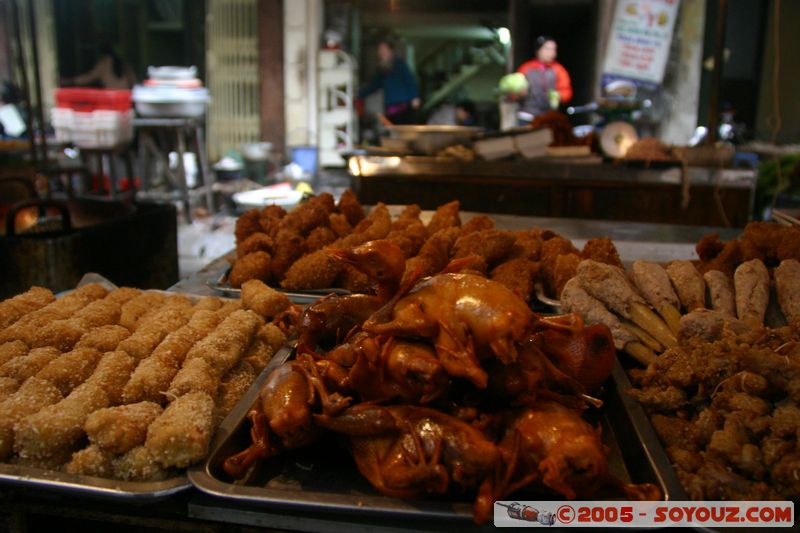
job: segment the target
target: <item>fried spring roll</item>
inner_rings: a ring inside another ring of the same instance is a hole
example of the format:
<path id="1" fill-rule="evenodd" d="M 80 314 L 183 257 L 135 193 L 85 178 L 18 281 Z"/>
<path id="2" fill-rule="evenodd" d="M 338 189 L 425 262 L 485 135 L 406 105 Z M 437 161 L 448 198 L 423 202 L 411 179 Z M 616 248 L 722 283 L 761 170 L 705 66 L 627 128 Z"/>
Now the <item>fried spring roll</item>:
<path id="1" fill-rule="evenodd" d="M 145 446 L 157 463 L 163 467 L 185 467 L 205 458 L 214 431 L 213 420 L 214 401 L 206 393 L 194 392 L 178 398 L 152 423 L 148 429 Z"/>
<path id="2" fill-rule="evenodd" d="M 721 271 L 712 270 L 705 273 L 703 276 L 708 292 L 711 309 L 732 317 L 736 316 L 734 293 L 734 289 L 731 279 Z"/>
<path id="3" fill-rule="evenodd" d="M 220 420 L 229 413 L 242 397 L 258 376 L 258 372 L 246 361 L 242 361 L 225 376 L 220 385 L 216 403 L 217 411 L 217 415 Z"/>
<path id="4" fill-rule="evenodd" d="M 163 412 L 160 405 L 150 402 L 140 402 L 138 403 L 100 409 L 92 413 L 87 417 L 84 428 L 90 442 L 102 449 L 115 454 L 122 454 L 144 443 L 149 425 Z"/>
<path id="5" fill-rule="evenodd" d="M 166 306 L 140 323 L 135 332 L 129 337 L 119 343 L 118 349 L 126 352 L 139 361 L 149 356 L 168 334 L 185 325 L 189 319 L 182 307 L 174 306 Z"/>
<path id="6" fill-rule="evenodd" d="M 220 309 L 223 304 L 220 298 L 209 296 L 203 297 L 194 305 L 195 311 L 205 310 L 210 311 L 216 311 Z"/>
<path id="7" fill-rule="evenodd" d="M 14 425 L 20 420 L 39 411 L 46 406 L 54 404 L 62 399 L 60 392 L 52 385 L 47 382 L 34 377 L 27 380 L 17 391 L 0 403 L 0 460 L 5 460 L 12 454 L 14 439 Z"/>
<path id="8" fill-rule="evenodd" d="M 774 274 L 777 295 L 780 307 L 788 321 L 790 322 L 800 319 L 800 262 L 793 259 L 782 260 L 779 266 L 775 269 Z"/>
<path id="9" fill-rule="evenodd" d="M 186 360 L 181 368 L 171 382 L 166 395 L 168 401 L 173 401 L 182 396 L 191 392 L 202 392 L 215 399 L 220 382 L 220 376 L 213 366 L 206 360 L 198 357 L 190 360 Z"/>
<path id="10" fill-rule="evenodd" d="M 15 358 L 23 356 L 27 354 L 29 350 L 27 345 L 23 342 L 19 340 L 15 340 L 0 344 L 0 366 L 1 366 Z"/>
<path id="11" fill-rule="evenodd" d="M 677 260 L 671 262 L 666 268 L 667 273 L 685 312 L 689 312 L 695 309 L 701 308 L 705 308 L 705 283 L 702 276 L 692 262 L 687 260 Z"/>
<path id="12" fill-rule="evenodd" d="M 271 288 L 260 280 L 254 279 L 243 283 L 241 287 L 241 300 L 245 308 L 253 311 L 259 315 L 265 320 L 269 321 L 282 311 L 289 307 L 291 303 L 286 294 Z"/>
<path id="13" fill-rule="evenodd" d="M 6 377 L 0 377 L 0 401 L 5 399 L 18 390 L 20 384 L 17 380 L 12 378 Z"/>
<path id="14" fill-rule="evenodd" d="M 93 348 L 77 348 L 72 351 L 55 358 L 37 373 L 36 377 L 52 384 L 65 396 L 86 380 L 94 371 L 102 355 L 99 351 Z"/>
<path id="15" fill-rule="evenodd" d="M 0 330 L 7 328 L 27 314 L 42 308 L 56 299 L 51 291 L 45 288 L 34 286 L 26 292 L 0 302 Z"/>
<path id="16" fill-rule="evenodd" d="M 119 321 L 121 307 L 118 303 L 105 299 L 92 302 L 77 312 L 70 318 L 52 322 L 42 327 L 34 337 L 32 347 L 53 346 L 62 351 L 70 351 L 86 332 L 93 328 L 113 324 Z"/>
<path id="17" fill-rule="evenodd" d="M 662 317 L 676 336 L 678 332 L 680 317 L 680 301 L 672 286 L 668 275 L 662 266 L 654 262 L 642 261 L 635 261 L 632 266 L 632 277 L 636 287 L 646 300 Z"/>
<path id="18" fill-rule="evenodd" d="M 770 283 L 768 270 L 761 260 L 755 259 L 739 264 L 734 273 L 734 281 L 737 317 L 741 320 L 752 325 L 763 325 L 766 309 L 769 302 Z"/>
<path id="19" fill-rule="evenodd" d="M 83 335 L 73 349 L 86 348 L 92 348 L 102 353 L 116 350 L 120 342 L 131 335 L 130 331 L 125 327 L 118 325 L 106 325 L 100 327 L 94 328 Z"/>
<path id="20" fill-rule="evenodd" d="M 140 289 L 128 287 L 121 287 L 111 291 L 104 299 L 117 303 L 121 306 L 142 294 Z"/>
<path id="21" fill-rule="evenodd" d="M 169 471 L 161 467 L 155 460 L 153 456 L 148 449 L 143 446 L 139 446 L 129 451 L 123 455 L 113 460 L 113 470 L 115 478 L 128 481 L 155 481 L 164 479 L 169 475 Z"/>
<path id="22" fill-rule="evenodd" d="M 194 314 L 188 324 L 169 334 L 156 348 L 150 356 L 140 361 L 136 369 L 123 390 L 123 403 L 132 403 L 147 401 L 158 403 L 164 403 L 164 394 L 183 363 L 187 353 L 196 343 L 212 332 L 222 319 L 216 312 L 201 310 Z"/>
<path id="23" fill-rule="evenodd" d="M 70 461 L 65 467 L 66 473 L 107 478 L 112 478 L 114 473 L 113 465 L 113 461 L 115 457 L 113 453 L 106 451 L 96 445 L 92 444 L 85 448 L 74 453 Z"/>
<path id="24" fill-rule="evenodd" d="M 128 301 L 122 306 L 119 324 L 131 331 L 135 330 L 138 321 L 149 312 L 153 312 L 159 308 L 167 298 L 164 294 L 156 292 L 149 291 L 141 294 Z"/>
<path id="25" fill-rule="evenodd" d="M 35 375 L 46 366 L 62 354 L 58 349 L 51 347 L 44 347 L 31 350 L 27 355 L 15 358 L 0 367 L 0 377 L 10 377 L 22 382 Z"/>

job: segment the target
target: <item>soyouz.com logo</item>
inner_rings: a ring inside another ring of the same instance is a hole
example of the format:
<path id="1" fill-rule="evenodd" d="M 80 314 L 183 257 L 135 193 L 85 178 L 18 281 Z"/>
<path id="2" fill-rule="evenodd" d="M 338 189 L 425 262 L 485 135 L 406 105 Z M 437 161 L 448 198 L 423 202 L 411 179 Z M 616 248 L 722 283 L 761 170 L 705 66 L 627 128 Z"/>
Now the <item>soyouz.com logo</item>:
<path id="1" fill-rule="evenodd" d="M 592 501 L 497 501 L 494 507 L 494 526 L 499 527 L 690 527 L 794 527 L 794 504 L 790 501 L 710 501 L 698 502 L 692 501 L 648 502 Z"/>

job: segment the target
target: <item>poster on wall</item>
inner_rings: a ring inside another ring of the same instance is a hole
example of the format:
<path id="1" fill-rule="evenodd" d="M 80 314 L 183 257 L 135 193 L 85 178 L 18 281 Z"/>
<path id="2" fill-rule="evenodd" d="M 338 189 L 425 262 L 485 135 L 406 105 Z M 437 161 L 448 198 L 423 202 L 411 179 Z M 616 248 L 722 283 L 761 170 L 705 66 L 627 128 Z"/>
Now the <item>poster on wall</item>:
<path id="1" fill-rule="evenodd" d="M 679 0 L 618 0 L 606 50 L 603 72 L 603 85 L 615 79 L 625 79 L 634 81 L 637 85 L 654 88 L 661 84 L 669 54 L 675 21 L 678 13 Z"/>

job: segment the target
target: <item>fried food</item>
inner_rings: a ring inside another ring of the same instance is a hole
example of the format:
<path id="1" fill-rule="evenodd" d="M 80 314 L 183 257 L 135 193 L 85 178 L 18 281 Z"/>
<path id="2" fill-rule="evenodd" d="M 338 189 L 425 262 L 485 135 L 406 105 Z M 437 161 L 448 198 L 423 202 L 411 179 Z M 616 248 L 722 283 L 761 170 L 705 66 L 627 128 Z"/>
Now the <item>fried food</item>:
<path id="1" fill-rule="evenodd" d="M 215 297 L 211 296 L 205 296 L 200 299 L 193 307 L 193 312 L 195 313 L 200 310 L 213 311 L 217 311 L 224 305 L 220 298 Z"/>
<path id="2" fill-rule="evenodd" d="M 327 288 L 332 286 L 343 267 L 341 263 L 332 257 L 323 249 L 311 253 L 297 259 L 286 272 L 284 278 L 280 283 L 281 287 L 288 290 L 310 290 Z"/>
<path id="3" fill-rule="evenodd" d="M 65 396 L 86 380 L 94 371 L 102 355 L 100 351 L 93 348 L 81 347 L 59 356 L 53 359 L 36 374 L 36 378 L 49 382 L 59 390 L 61 394 Z"/>
<path id="4" fill-rule="evenodd" d="M 456 200 L 439 206 L 432 217 L 426 228 L 428 235 L 432 236 L 437 232 L 443 229 L 461 226 L 461 221 L 459 213 L 460 206 L 460 202 Z"/>
<path id="5" fill-rule="evenodd" d="M 290 228 L 305 236 L 313 229 L 327 224 L 329 215 L 334 212 L 334 206 L 333 197 L 328 193 L 322 193 L 299 205 L 290 211 L 281 219 L 280 228 Z"/>
<path id="6" fill-rule="evenodd" d="M 418 222 L 422 222 L 420 219 L 420 215 L 422 211 L 421 207 L 417 204 L 410 204 L 405 206 L 396 220 L 392 223 L 392 231 L 400 230 L 404 229 L 410 225 L 414 225 Z"/>
<path id="7" fill-rule="evenodd" d="M 155 349 L 150 356 L 141 360 L 123 389 L 123 403 L 134 403 L 145 401 L 164 403 L 164 394 L 183 363 L 188 352 L 194 345 L 214 330 L 224 317 L 214 312 L 201 310 L 196 312 L 187 324 L 170 333 Z"/>
<path id="8" fill-rule="evenodd" d="M 232 287 L 239 287 L 246 281 L 253 279 L 257 279 L 268 280 L 275 264 L 270 255 L 263 251 L 257 251 L 240 257 L 234 262 L 229 275 L 229 282 Z"/>
<path id="9" fill-rule="evenodd" d="M 418 270 L 421 276 L 429 276 L 442 270 L 448 264 L 452 249 L 459 235 L 459 228 L 451 227 L 439 231 L 433 234 L 425 243 L 417 256 L 407 261 L 406 268 L 406 276 L 413 273 Z"/>
<path id="10" fill-rule="evenodd" d="M 86 348 L 93 348 L 102 353 L 116 350 L 120 342 L 132 335 L 129 329 L 119 325 L 105 325 L 90 330 L 83 334 L 80 339 L 75 345 L 73 349 Z"/>
<path id="11" fill-rule="evenodd" d="M 703 278 L 706 284 L 708 291 L 708 300 L 712 309 L 732 317 L 736 316 L 735 302 L 733 285 L 731 280 L 727 275 L 720 271 L 716 270 L 709 270 L 703 274 Z"/>
<path id="12" fill-rule="evenodd" d="M 477 255 L 484 259 L 487 265 L 491 267 L 507 256 L 513 246 L 515 241 L 515 237 L 513 233 L 509 231 L 505 231 L 490 229 L 470 233 L 462 236 L 455 242 L 452 255 L 455 259 L 472 255 Z"/>
<path id="13" fill-rule="evenodd" d="M 279 229 L 281 219 L 286 215 L 286 211 L 282 207 L 275 205 L 267 205 L 261 211 L 259 217 L 259 222 L 262 232 L 274 239 Z"/>
<path id="14" fill-rule="evenodd" d="M 769 301 L 770 283 L 769 274 L 762 260 L 754 259 L 743 263 L 737 267 L 734 276 L 735 297 L 737 318 L 752 325 L 762 325 Z"/>
<path id="15" fill-rule="evenodd" d="M 275 252 L 271 259 L 271 263 L 269 269 L 273 278 L 278 281 L 283 279 L 286 272 L 295 260 L 302 256 L 306 251 L 304 237 L 294 229 L 281 229 L 277 234 L 275 238 Z M 243 275 L 240 284 L 249 279 L 253 279 L 257 277 L 250 277 L 245 279 Z M 268 277 L 258 278 L 256 279 L 268 279 Z"/>
<path id="16" fill-rule="evenodd" d="M 277 315 L 289 307 L 292 303 L 285 294 L 270 287 L 259 280 L 251 280 L 242 284 L 240 298 L 245 308 L 253 311 L 262 317 L 265 321 L 270 321 Z"/>
<path id="17" fill-rule="evenodd" d="M 121 306 L 133 299 L 139 296 L 142 292 L 140 289 L 128 287 L 121 287 L 111 291 L 105 298 L 106 300 L 114 302 Z"/>
<path id="18" fill-rule="evenodd" d="M 677 335 L 680 327 L 680 301 L 674 290 L 666 270 L 659 264 L 652 262 L 639 260 L 634 262 L 632 266 L 632 278 L 636 287 L 645 299 L 662 317 L 675 335 Z"/>
<path id="19" fill-rule="evenodd" d="M 542 242 L 540 250 L 540 257 L 545 270 L 551 269 L 559 255 L 572 254 L 580 256 L 580 251 L 573 245 L 571 241 L 559 236 L 555 236 Z"/>
<path id="20" fill-rule="evenodd" d="M 523 258 L 517 258 L 502 263 L 493 269 L 490 274 L 490 279 L 501 283 L 518 294 L 526 301 L 530 301 L 534 288 L 534 284 L 539 272 L 540 264 Z"/>
<path id="21" fill-rule="evenodd" d="M 53 321 L 39 329 L 33 339 L 31 347 L 53 346 L 62 351 L 69 351 L 80 339 L 85 333 L 93 328 L 108 325 L 116 324 L 120 318 L 121 308 L 120 304 L 103 298 L 90 303 L 78 311 L 71 318 Z"/>
<path id="22" fill-rule="evenodd" d="M 495 229 L 495 225 L 493 219 L 487 215 L 481 214 L 473 217 L 466 222 L 461 226 L 460 235 L 464 236 L 475 232 Z"/>
<path id="23" fill-rule="evenodd" d="M 274 242 L 266 233 L 257 232 L 248 236 L 245 240 L 240 243 L 237 243 L 236 250 L 237 257 L 242 257 L 254 252 L 261 251 L 271 254 L 274 247 Z"/>
<path id="24" fill-rule="evenodd" d="M 17 340 L 10 341 L 0 344 L 0 367 L 15 358 L 23 356 L 27 354 L 29 350 L 28 346 L 23 341 Z"/>
<path id="25" fill-rule="evenodd" d="M 733 315 L 718 310 L 704 309 L 696 309 L 680 317 L 679 340 L 684 341 L 691 338 L 699 338 L 708 341 L 714 341 L 720 339 L 727 333 L 737 335 L 751 330 L 752 326 L 743 321 L 739 320 Z"/>
<path id="26" fill-rule="evenodd" d="M 334 246 L 341 247 L 351 247 L 359 245 L 369 241 L 381 239 L 385 238 L 391 230 L 392 223 L 390 214 L 388 208 L 382 203 L 378 203 L 370 212 L 367 218 L 363 220 L 353 229 L 352 233 L 336 242 Z"/>
<path id="27" fill-rule="evenodd" d="M 578 266 L 582 260 L 579 255 L 572 253 L 557 255 L 554 262 L 549 263 L 549 268 L 545 268 L 545 264 L 542 262 L 542 270 L 546 291 L 556 298 L 559 298 L 564 286 L 569 280 L 575 276 Z"/>
<path id="28" fill-rule="evenodd" d="M 540 260 L 541 246 L 544 241 L 542 240 L 539 231 L 519 231 L 515 232 L 515 242 L 511 250 L 508 255 L 508 259 L 522 258 L 537 262 Z"/>
<path id="29" fill-rule="evenodd" d="M 306 249 L 310 252 L 316 251 L 334 242 L 338 239 L 338 235 L 329 227 L 322 226 L 315 228 L 311 231 L 306 239 Z"/>
<path id="30" fill-rule="evenodd" d="M 219 393 L 216 402 L 216 415 L 219 420 L 229 413 L 242 397 L 255 380 L 258 374 L 256 370 L 247 362 L 243 360 L 238 363 L 225 377 L 222 381 L 219 388 Z"/>
<path id="31" fill-rule="evenodd" d="M 186 467 L 202 459 L 206 456 L 214 429 L 213 422 L 214 400 L 208 395 L 201 392 L 193 392 L 182 396 L 171 403 L 163 413 L 148 428 L 145 446 L 157 463 L 163 467 Z"/>
<path id="32" fill-rule="evenodd" d="M 57 349 L 53 347 L 34 348 L 26 355 L 15 358 L 0 366 L 0 377 L 9 377 L 14 379 L 21 383 L 27 379 L 35 375 L 52 361 L 60 356 L 61 352 Z"/>
<path id="33" fill-rule="evenodd" d="M 353 293 L 369 293 L 372 288 L 372 282 L 367 275 L 350 265 L 344 264 L 341 272 L 334 282 L 333 286 L 341 288 Z"/>
<path id="34" fill-rule="evenodd" d="M 260 222 L 261 212 L 257 209 L 252 209 L 239 216 L 235 225 L 235 238 L 237 243 L 243 242 L 252 234 L 262 231 L 262 228 Z"/>
<path id="35" fill-rule="evenodd" d="M 39 411 L 46 406 L 54 404 L 62 399 L 62 395 L 54 386 L 47 382 L 34 377 L 26 380 L 18 390 L 0 403 L 0 460 L 6 460 L 12 453 L 14 441 L 14 425 L 20 420 Z"/>
<path id="36" fill-rule="evenodd" d="M 5 399 L 12 394 L 18 390 L 20 384 L 17 380 L 9 377 L 0 377 L 0 401 Z"/>
<path id="37" fill-rule="evenodd" d="M 51 290 L 45 288 L 34 286 L 26 292 L 0 302 L 0 331 L 10 326 L 22 317 L 27 314 L 42 308 L 56 299 Z"/>
<path id="38" fill-rule="evenodd" d="M 122 454 L 144 443 L 150 425 L 163 411 L 160 405 L 152 402 L 141 402 L 131 404 L 99 409 L 88 416 L 84 425 L 84 429 L 91 443 L 104 450 L 117 454 Z"/>
<path id="39" fill-rule="evenodd" d="M 140 319 L 148 313 L 157 309 L 165 303 L 166 296 L 160 292 L 146 291 L 123 304 L 120 315 L 119 324 L 132 332 L 136 329 L 137 324 Z"/>
<path id="40" fill-rule="evenodd" d="M 190 320 L 182 306 L 171 306 L 167 305 L 141 322 L 133 334 L 119 343 L 117 350 L 125 351 L 138 362 L 151 354 L 152 352 L 167 335 L 186 324 Z"/>
<path id="41" fill-rule="evenodd" d="M 336 207 L 339 213 L 343 215 L 351 227 L 355 226 L 365 218 L 365 212 L 363 207 L 358 200 L 355 194 L 352 190 L 346 189 L 341 196 Z"/>
<path id="42" fill-rule="evenodd" d="M 156 481 L 166 479 L 170 474 L 170 470 L 162 468 L 155 460 L 153 456 L 148 449 L 143 446 L 139 446 L 112 460 L 113 472 L 113 477 L 119 479 L 127 481 Z"/>
<path id="43" fill-rule="evenodd" d="M 684 312 L 689 312 L 695 309 L 701 308 L 705 308 L 705 283 L 702 276 L 693 264 L 687 260 L 676 260 L 668 264 L 666 268 L 667 273 L 683 307 Z"/>
<path id="44" fill-rule="evenodd" d="M 345 215 L 338 213 L 334 213 L 329 216 L 329 223 L 331 228 L 337 236 L 338 238 L 342 238 L 348 235 L 352 232 L 353 228 L 349 223 Z"/>
<path id="45" fill-rule="evenodd" d="M 109 478 L 113 477 L 113 461 L 116 455 L 93 444 L 74 453 L 70 461 L 64 468 L 67 473 L 81 475 Z"/>
<path id="46" fill-rule="evenodd" d="M 623 265 L 618 253 L 616 247 L 610 239 L 606 237 L 601 237 L 597 238 L 592 238 L 587 241 L 581 253 L 582 259 L 591 259 L 600 262 L 616 266 L 621 268 Z"/>
<path id="47" fill-rule="evenodd" d="M 422 222 L 417 219 L 408 223 L 401 229 L 394 229 L 386 236 L 386 240 L 394 243 L 402 250 L 405 257 L 408 258 L 416 256 L 427 239 L 428 238 L 426 228 Z"/>
<path id="48" fill-rule="evenodd" d="M 774 272 L 775 283 L 780 307 L 788 321 L 792 322 L 800 319 L 800 262 L 794 259 L 786 259 L 781 262 Z"/>

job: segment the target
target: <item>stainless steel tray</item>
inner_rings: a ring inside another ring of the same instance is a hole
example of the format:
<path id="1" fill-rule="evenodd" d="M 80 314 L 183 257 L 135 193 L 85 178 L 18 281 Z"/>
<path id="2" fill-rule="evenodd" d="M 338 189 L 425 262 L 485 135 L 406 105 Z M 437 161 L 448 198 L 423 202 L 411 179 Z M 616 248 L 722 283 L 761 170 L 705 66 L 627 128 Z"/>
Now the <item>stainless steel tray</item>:
<path id="1" fill-rule="evenodd" d="M 229 500 L 231 504 L 255 512 L 260 507 L 266 514 L 277 509 L 287 512 L 315 513 L 319 516 L 361 517 L 358 522 L 396 518 L 407 520 L 435 520 L 439 525 L 471 526 L 473 502 L 467 494 L 439 498 L 433 497 L 425 501 L 390 498 L 379 494 L 360 475 L 348 454 L 328 441 L 307 448 L 286 453 L 266 461 L 246 483 L 233 482 L 223 471 L 222 464 L 227 457 L 245 448 L 249 443 L 249 425 L 244 416 L 257 399 L 258 391 L 254 386 L 220 426 L 205 464 L 192 467 L 188 472 L 189 479 L 196 488 L 208 494 Z M 609 467 L 612 473 L 626 482 L 650 482 L 659 485 L 666 499 L 673 500 L 685 496 L 656 438 L 644 413 L 633 400 L 625 397 L 616 377 L 609 381 L 604 397 L 606 405 L 595 413 L 597 419 L 591 422 L 601 424 L 604 443 L 610 448 Z M 604 499 L 618 499 L 620 494 L 602 494 Z M 527 499 L 544 496 L 526 493 Z"/>
<path id="2" fill-rule="evenodd" d="M 146 503 L 158 501 L 177 493 L 188 489 L 192 486 L 185 474 L 164 480 L 148 482 L 125 481 L 80 475 L 9 464 L 0 464 L 0 483 L 30 488 L 44 489 L 79 496 L 89 496 L 95 498 Z"/>
<path id="3" fill-rule="evenodd" d="M 280 288 L 275 289 L 285 293 L 290 300 L 294 303 L 303 304 L 312 303 L 331 293 L 346 295 L 351 293 L 349 291 L 339 288 L 332 288 L 312 290 L 298 292 L 292 291 L 287 291 Z M 228 276 L 230 271 L 230 267 L 226 267 L 206 282 L 208 287 L 228 297 L 235 298 L 239 298 L 242 290 L 230 286 L 228 282 Z"/>

